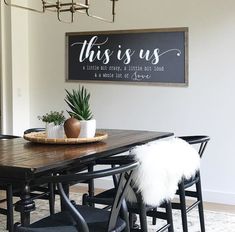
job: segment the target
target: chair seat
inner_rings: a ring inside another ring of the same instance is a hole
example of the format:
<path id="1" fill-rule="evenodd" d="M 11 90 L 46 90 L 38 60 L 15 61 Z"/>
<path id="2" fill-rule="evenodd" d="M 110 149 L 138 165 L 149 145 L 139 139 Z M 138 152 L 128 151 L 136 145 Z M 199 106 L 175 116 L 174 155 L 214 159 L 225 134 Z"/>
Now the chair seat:
<path id="1" fill-rule="evenodd" d="M 191 187 L 192 186 L 199 181 L 199 177 L 197 176 L 198 175 L 194 176 L 189 179 L 185 179 L 184 182 L 185 189 Z"/>
<path id="2" fill-rule="evenodd" d="M 39 232 L 37 231 L 44 232 L 77 232 L 75 220 L 73 218 L 68 212 L 64 211 L 47 217 L 32 224 L 26 228 L 22 227 L 19 228 L 15 231 L 24 232 Z M 109 220 L 109 215 L 110 215 L 109 211 L 107 211 L 87 206 L 79 206 L 81 205 L 77 206 L 76 207 L 81 215 L 85 218 L 87 225 L 88 223 L 89 231 L 92 232 L 107 232 L 107 224 Z M 126 225 L 125 221 L 119 218 L 118 218 L 115 229 L 114 228 L 113 232 L 121 232 L 126 226 Z"/>

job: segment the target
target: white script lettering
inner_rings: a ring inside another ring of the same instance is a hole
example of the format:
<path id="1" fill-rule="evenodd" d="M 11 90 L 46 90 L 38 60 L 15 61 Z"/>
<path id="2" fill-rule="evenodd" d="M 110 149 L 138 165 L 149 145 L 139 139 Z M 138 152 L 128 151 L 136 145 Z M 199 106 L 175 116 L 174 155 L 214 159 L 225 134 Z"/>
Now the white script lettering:
<path id="1" fill-rule="evenodd" d="M 107 43 L 108 39 L 107 37 L 104 42 L 100 43 L 97 43 L 98 37 L 99 36 L 94 36 L 90 39 L 89 43 L 86 39 L 82 44 L 81 42 L 77 42 L 71 45 L 71 46 L 83 44 L 82 45 L 81 51 L 79 57 L 79 61 L 82 62 L 87 59 L 91 62 L 93 62 L 96 60 L 102 60 L 103 65 L 104 64 L 108 64 L 110 60 L 110 58 L 113 53 L 114 52 L 109 50 L 111 49 L 106 49 L 102 52 L 101 50 L 101 46 Z M 95 46 L 97 46 L 98 50 L 96 51 L 95 52 L 92 48 Z"/>

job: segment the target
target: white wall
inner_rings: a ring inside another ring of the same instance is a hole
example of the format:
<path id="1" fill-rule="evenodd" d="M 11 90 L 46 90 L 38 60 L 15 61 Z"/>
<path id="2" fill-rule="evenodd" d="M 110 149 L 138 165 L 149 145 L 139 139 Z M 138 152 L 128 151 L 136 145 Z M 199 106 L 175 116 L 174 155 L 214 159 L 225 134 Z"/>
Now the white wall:
<path id="1" fill-rule="evenodd" d="M 10 134 L 21 135 L 25 128 L 29 127 L 29 78 L 28 73 L 29 69 L 28 64 L 29 64 L 28 57 L 29 57 L 28 50 L 28 13 L 14 8 L 7 7 L 1 2 L 1 51 L 1 72 L 0 74 L 2 87 L 1 96 L 2 124 L 2 129 L 3 133 Z"/>
<path id="2" fill-rule="evenodd" d="M 12 45 L 12 99 L 13 99 L 12 103 L 13 107 L 12 106 L 13 114 L 13 134 L 22 135 L 22 131 L 23 131 L 30 126 L 29 121 L 30 121 L 29 92 L 29 48 L 28 43 L 29 45 L 28 26 L 28 12 L 26 11 L 22 12 L 22 10 L 12 8 L 12 16 L 11 20 L 12 32 L 12 40 L 11 38 Z"/>
<path id="3" fill-rule="evenodd" d="M 234 0 L 219 1 L 209 0 L 204 1 L 172 0 L 161 1 L 157 0 L 149 0 L 146 7 L 146 1 L 134 0 L 125 1 L 121 0 L 117 3 L 117 21 L 113 24 L 109 24 L 90 19 L 83 15 L 79 15 L 76 23 L 71 25 L 58 23 L 55 15 L 44 16 L 35 14 L 29 14 L 29 35 L 28 39 L 29 47 L 29 91 L 30 127 L 41 126 L 37 116 L 51 110 L 65 109 L 64 99 L 65 93 L 64 89 L 76 88 L 78 83 L 65 83 L 65 32 L 131 29 L 162 28 L 169 27 L 189 27 L 189 84 L 188 88 L 113 84 L 102 83 L 98 84 L 84 84 L 92 93 L 92 107 L 99 127 L 110 128 L 139 129 L 163 131 L 173 131 L 176 135 L 191 134 L 210 134 L 211 139 L 202 162 L 202 175 L 205 200 L 211 201 L 235 204 L 234 166 L 235 158 L 232 146 L 234 139 L 234 121 L 235 111 L 233 101 L 235 94 L 233 87 L 235 83 L 234 77 L 235 31 L 235 4 Z M 14 131 L 18 126 L 14 125 Z M 23 62 L 28 59 L 24 58 Z"/>

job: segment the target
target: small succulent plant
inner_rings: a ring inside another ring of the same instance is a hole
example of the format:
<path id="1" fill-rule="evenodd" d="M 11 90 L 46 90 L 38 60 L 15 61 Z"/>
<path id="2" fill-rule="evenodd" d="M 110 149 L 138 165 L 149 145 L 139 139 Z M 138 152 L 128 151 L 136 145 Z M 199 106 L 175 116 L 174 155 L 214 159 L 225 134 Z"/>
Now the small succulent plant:
<path id="1" fill-rule="evenodd" d="M 91 111 L 90 108 L 89 99 L 90 101 L 90 94 L 84 86 L 80 87 L 80 85 L 78 90 L 72 90 L 72 92 L 67 91 L 69 90 L 64 90 L 66 91 L 66 95 L 65 102 L 67 103 L 71 110 L 69 111 L 67 111 L 70 116 L 79 120 L 88 120 L 92 119 L 93 116 Z"/>
<path id="2" fill-rule="evenodd" d="M 65 120 L 65 116 L 62 114 L 65 112 L 61 111 L 62 112 L 54 111 L 49 111 L 51 112 L 44 114 L 46 115 L 38 116 L 38 119 L 44 121 L 42 122 L 51 123 L 53 122 L 56 125 L 61 125 L 63 124 Z"/>

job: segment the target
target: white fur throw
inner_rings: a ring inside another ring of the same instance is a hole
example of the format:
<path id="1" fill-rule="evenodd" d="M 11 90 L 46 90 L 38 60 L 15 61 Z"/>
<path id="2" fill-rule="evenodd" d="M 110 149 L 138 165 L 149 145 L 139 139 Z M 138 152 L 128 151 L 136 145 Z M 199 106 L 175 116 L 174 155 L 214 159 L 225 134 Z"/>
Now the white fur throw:
<path id="1" fill-rule="evenodd" d="M 161 140 L 153 142 L 133 148 L 130 152 L 131 155 L 135 155 L 135 159 L 139 161 L 140 165 L 134 174 L 135 187 L 142 193 L 143 199 L 146 204 L 154 206 L 158 206 L 162 202 L 173 198 L 177 189 L 179 181 L 183 178 L 181 177 L 189 178 L 195 174 L 196 170 L 198 170 L 200 165 L 200 158 L 198 153 L 193 147 L 183 140 L 178 138 L 172 138 L 168 140 Z M 130 188 L 128 191 L 127 197 L 129 201 L 136 201 L 136 197 Z"/>

